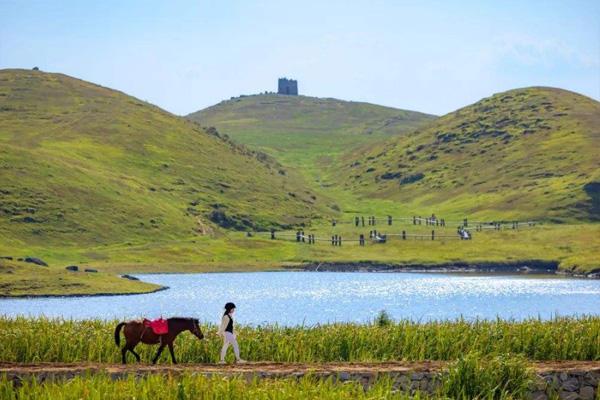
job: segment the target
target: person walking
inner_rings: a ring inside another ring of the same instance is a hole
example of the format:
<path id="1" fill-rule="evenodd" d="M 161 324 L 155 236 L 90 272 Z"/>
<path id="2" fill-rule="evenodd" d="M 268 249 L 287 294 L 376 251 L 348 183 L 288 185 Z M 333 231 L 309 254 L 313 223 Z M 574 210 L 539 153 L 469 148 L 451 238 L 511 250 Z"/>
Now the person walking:
<path id="1" fill-rule="evenodd" d="M 220 356 L 220 364 L 225 364 L 225 359 L 229 345 L 233 346 L 234 353 L 237 363 L 245 363 L 246 361 L 240 358 L 239 346 L 236 337 L 234 326 L 233 317 L 236 307 L 234 303 L 229 302 L 225 304 L 225 309 L 218 332 L 219 335 L 223 337 L 224 341 Z"/>

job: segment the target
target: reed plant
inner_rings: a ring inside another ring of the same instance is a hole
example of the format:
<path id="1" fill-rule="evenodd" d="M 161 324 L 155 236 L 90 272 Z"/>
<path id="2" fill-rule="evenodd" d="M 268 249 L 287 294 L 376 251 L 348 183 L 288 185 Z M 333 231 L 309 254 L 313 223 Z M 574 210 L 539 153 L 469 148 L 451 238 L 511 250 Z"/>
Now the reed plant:
<path id="1" fill-rule="evenodd" d="M 367 325 L 351 324 L 332 324 L 308 327 L 256 326 L 241 326 L 237 331 L 243 358 L 253 361 L 298 362 L 386 361 L 395 360 L 456 360 L 465 354 L 475 352 L 483 356 L 510 354 L 519 355 L 530 360 L 600 360 L 600 316 L 583 316 L 575 318 L 558 317 L 551 320 L 530 319 L 522 321 L 490 320 L 465 321 L 461 320 L 418 323 L 406 320 L 391 322 L 381 325 L 375 322 Z M 114 343 L 113 332 L 118 321 L 88 320 L 75 320 L 17 317 L 0 317 L 0 362 L 120 362 L 120 352 Z M 206 340 L 201 341 L 187 333 L 180 335 L 175 342 L 175 350 L 179 361 L 186 363 L 212 363 L 217 361 L 222 339 L 215 334 L 216 326 L 202 325 Z M 143 361 L 148 362 L 156 350 L 156 346 L 140 345 L 135 349 L 141 353 Z M 164 353 L 159 363 L 170 362 Z"/>

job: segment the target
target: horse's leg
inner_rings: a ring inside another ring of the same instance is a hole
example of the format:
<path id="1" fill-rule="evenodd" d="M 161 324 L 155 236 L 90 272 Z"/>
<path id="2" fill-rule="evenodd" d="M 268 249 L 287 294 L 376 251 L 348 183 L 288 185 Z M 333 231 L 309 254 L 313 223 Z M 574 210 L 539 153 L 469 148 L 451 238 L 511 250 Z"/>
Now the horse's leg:
<path id="1" fill-rule="evenodd" d="M 126 364 L 126 353 L 128 349 L 127 343 L 121 350 L 122 356 L 122 364 Z"/>
<path id="2" fill-rule="evenodd" d="M 135 346 L 131 346 L 129 349 L 129 350 L 136 358 L 137 362 L 140 362 L 141 360 L 140 355 L 136 352 L 134 350 Z"/>
<path id="3" fill-rule="evenodd" d="M 165 345 L 161 343 L 157 352 L 157 353 L 152 362 L 153 364 L 157 364 L 156 363 L 162 352 L 165 346 Z"/>
<path id="4" fill-rule="evenodd" d="M 169 342 L 168 345 L 168 346 L 170 353 L 172 361 L 173 364 L 177 364 L 177 363 L 174 352 L 173 342 Z"/>

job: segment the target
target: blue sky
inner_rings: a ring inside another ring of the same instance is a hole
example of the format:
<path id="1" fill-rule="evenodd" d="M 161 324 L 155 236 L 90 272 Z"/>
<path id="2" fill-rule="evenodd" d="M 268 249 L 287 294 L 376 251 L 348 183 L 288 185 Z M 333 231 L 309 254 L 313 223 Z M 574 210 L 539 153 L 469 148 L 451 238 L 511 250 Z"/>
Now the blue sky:
<path id="1" fill-rule="evenodd" d="M 444 114 L 497 92 L 519 87 L 538 85 L 562 87 L 600 100 L 600 1 L 351 1 L 149 1 L 0 1 L 0 68 L 30 68 L 37 65 L 44 71 L 60 72 L 126 92 L 177 114 L 189 113 L 233 96 L 276 90 L 277 78 L 283 76 L 297 78 L 301 94 L 369 102 L 439 114 Z"/>

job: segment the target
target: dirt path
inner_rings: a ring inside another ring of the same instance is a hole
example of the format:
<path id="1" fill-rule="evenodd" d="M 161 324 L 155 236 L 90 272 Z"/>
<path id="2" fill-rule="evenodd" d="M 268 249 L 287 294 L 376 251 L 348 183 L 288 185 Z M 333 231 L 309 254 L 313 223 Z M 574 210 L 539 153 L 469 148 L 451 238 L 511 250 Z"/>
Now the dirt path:
<path id="1" fill-rule="evenodd" d="M 93 363 L 35 363 L 31 364 L 0 362 L 0 374 L 6 374 L 19 376 L 26 375 L 62 375 L 71 376 L 88 373 L 101 372 L 112 374 L 124 374 L 181 373 L 185 372 L 228 375 L 235 374 L 251 374 L 277 376 L 297 376 L 309 373 L 330 375 L 338 373 L 359 374 L 422 372 L 433 372 L 442 370 L 447 366 L 447 362 L 441 361 L 426 361 L 422 362 L 375 362 L 317 363 L 311 364 L 295 363 L 251 362 L 244 364 L 219 365 L 215 364 L 180 364 L 176 365 L 166 364 L 160 365 L 138 364 L 134 363 L 125 365 L 117 364 Z M 531 365 L 536 372 L 561 371 L 595 371 L 600 373 L 600 361 L 554 361 L 550 362 L 532 362 Z"/>

